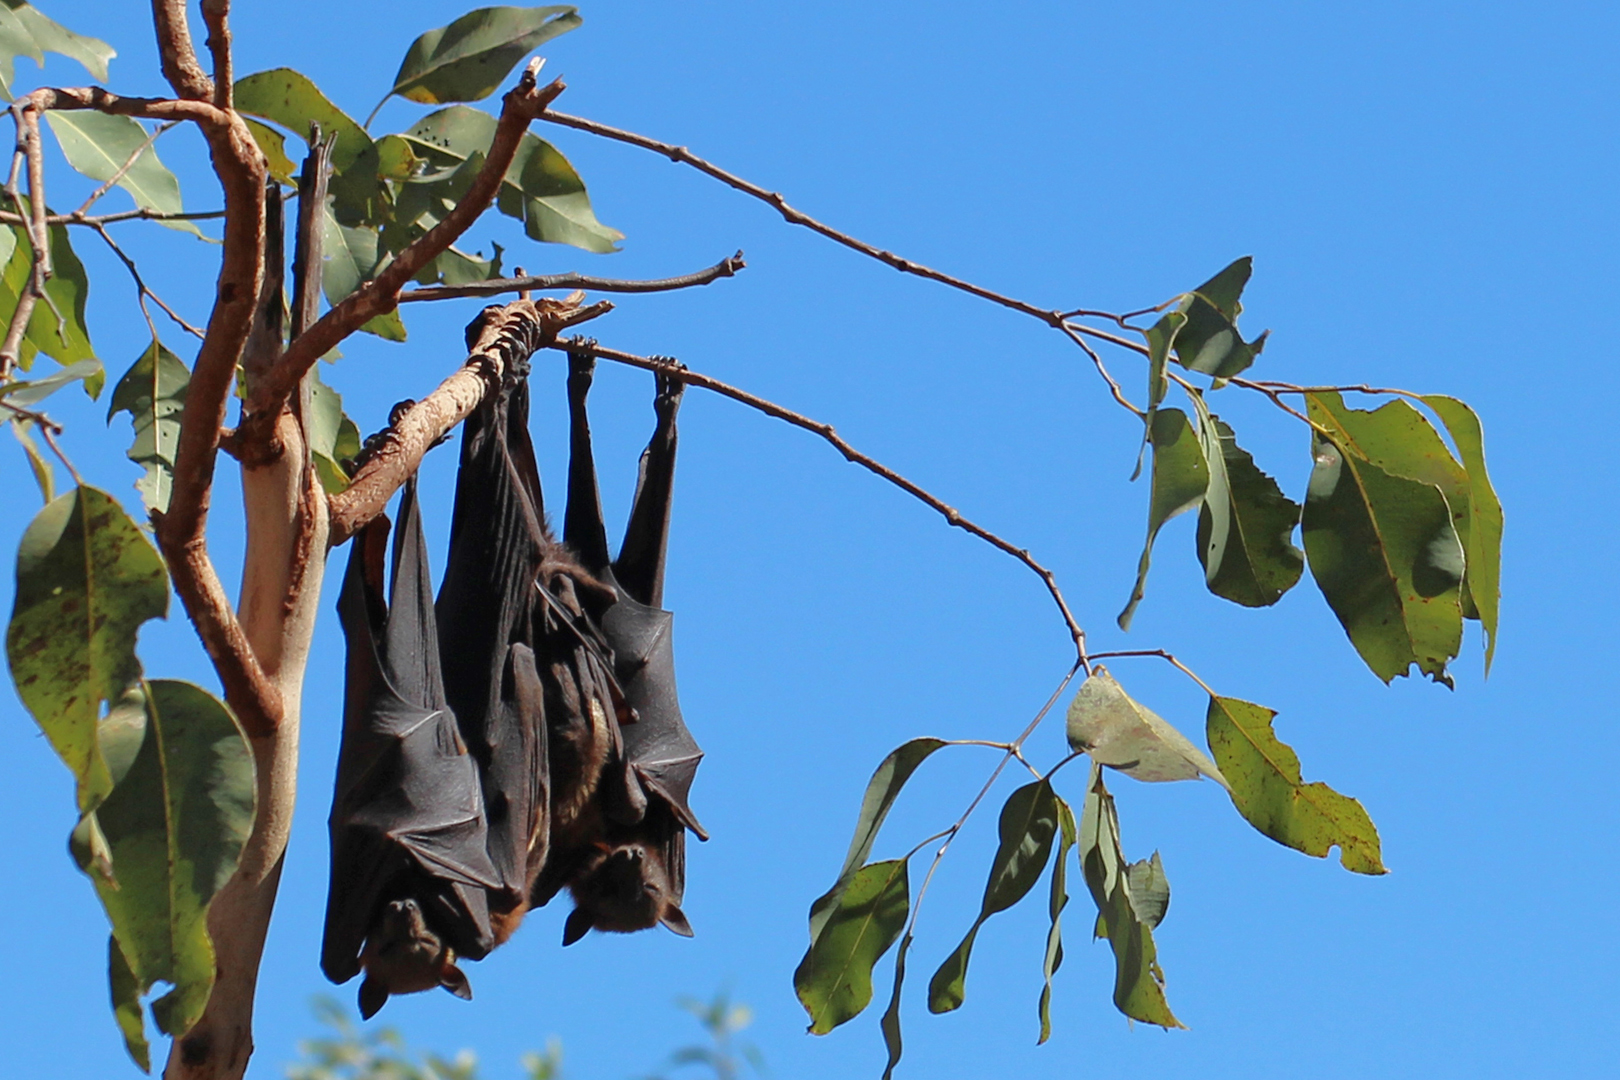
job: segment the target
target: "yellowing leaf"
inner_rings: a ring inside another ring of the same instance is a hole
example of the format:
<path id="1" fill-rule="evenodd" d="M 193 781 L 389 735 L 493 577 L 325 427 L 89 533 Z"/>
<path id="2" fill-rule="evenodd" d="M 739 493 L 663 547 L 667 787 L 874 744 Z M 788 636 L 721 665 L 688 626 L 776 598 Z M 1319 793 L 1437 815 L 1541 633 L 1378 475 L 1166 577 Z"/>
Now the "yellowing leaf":
<path id="1" fill-rule="evenodd" d="M 1235 698 L 1211 697 L 1207 719 L 1207 736 L 1212 750 L 1230 780 L 1229 791 L 1235 806 L 1256 829 L 1278 842 L 1312 856 L 1323 857 L 1337 845 L 1342 866 L 1359 874 L 1385 874 L 1376 828 L 1360 803 L 1319 782 L 1303 783 L 1298 756 L 1275 736 L 1272 725 L 1275 711 Z"/>

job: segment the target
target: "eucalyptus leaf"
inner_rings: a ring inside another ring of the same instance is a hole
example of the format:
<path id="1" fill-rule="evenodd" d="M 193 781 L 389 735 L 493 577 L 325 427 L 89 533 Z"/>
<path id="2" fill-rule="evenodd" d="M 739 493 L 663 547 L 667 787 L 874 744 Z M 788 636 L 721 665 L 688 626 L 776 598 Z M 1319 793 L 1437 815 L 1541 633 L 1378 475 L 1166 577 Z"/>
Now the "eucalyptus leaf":
<path id="1" fill-rule="evenodd" d="M 31 380 L 12 382 L 0 389 L 0 396 L 10 403 L 21 407 L 32 407 L 63 387 L 76 382 L 83 382 L 88 395 L 93 399 L 99 395 L 100 387 L 105 383 L 105 371 L 100 361 L 95 359 L 87 359 L 68 365 L 47 376 Z"/>
<path id="2" fill-rule="evenodd" d="M 164 214 L 176 214 L 184 211 L 178 180 L 159 158 L 155 144 L 146 146 L 150 133 L 133 118 L 83 109 L 47 111 L 45 116 L 69 163 L 75 170 L 99 182 L 109 181 L 139 151 L 139 157 L 116 181 L 117 186 L 128 192 L 140 208 Z M 162 225 L 202 237 L 200 229 L 190 220 L 159 220 Z"/>
<path id="3" fill-rule="evenodd" d="M 265 155 L 271 176 L 281 184 L 291 187 L 297 187 L 296 175 L 298 168 L 286 152 L 285 138 L 282 134 L 261 121 L 245 116 L 244 121 L 261 152 Z"/>
<path id="4" fill-rule="evenodd" d="M 310 448 L 322 485 L 330 495 L 346 490 L 350 478 L 341 463 L 358 455 L 361 447 L 358 428 L 343 411 L 341 395 L 321 381 L 317 372 L 312 372 L 311 405 L 308 423 Z"/>
<path id="5" fill-rule="evenodd" d="M 1164 400 L 1169 384 L 1166 374 L 1169 353 L 1177 335 L 1186 322 L 1186 315 L 1177 309 L 1166 313 L 1151 327 L 1142 332 L 1148 344 L 1149 371 L 1148 386 L 1148 405 L 1144 421 L 1144 434 L 1135 469 L 1130 479 L 1134 482 L 1139 477 L 1145 454 L 1150 441 L 1157 410 Z"/>
<path id="6" fill-rule="evenodd" d="M 1486 636 L 1485 671 L 1489 672 L 1496 644 L 1500 594 L 1501 545 L 1504 521 L 1502 507 L 1490 481 L 1485 462 L 1482 427 L 1476 414 L 1464 402 L 1442 395 L 1426 395 L 1422 400 L 1444 423 L 1461 456 L 1469 484 L 1468 526 L 1465 544 L 1466 556 L 1466 588 Z"/>
<path id="7" fill-rule="evenodd" d="M 1174 310 L 1184 316 L 1185 321 L 1176 336 L 1174 351 L 1177 361 L 1190 370 L 1223 379 L 1236 375 L 1250 366 L 1263 349 L 1267 332 L 1250 342 L 1244 341 L 1237 327 L 1237 319 L 1242 309 L 1240 298 L 1252 270 L 1252 259 L 1247 256 L 1234 261 L 1212 278 L 1184 297 Z"/>
<path id="8" fill-rule="evenodd" d="M 1058 827 L 1059 809 L 1049 781 L 1044 779 L 1016 789 L 1004 804 L 999 821 L 999 846 L 993 858 L 979 914 L 958 947 L 943 962 L 930 981 L 928 1006 L 931 1012 L 942 1013 L 959 1009 L 965 998 L 965 979 L 976 935 L 989 917 L 1014 905 L 1030 891 L 1045 868 Z"/>
<path id="9" fill-rule="evenodd" d="M 134 649 L 137 630 L 147 620 L 166 616 L 169 580 L 158 553 L 112 496 L 83 485 L 56 498 L 37 514 L 23 535 L 18 549 L 16 594 L 7 637 L 9 667 L 20 698 L 75 777 L 79 812 L 88 814 L 112 789 L 112 778 L 100 748 L 98 729 L 102 706 L 118 699 L 141 675 Z"/>
<path id="10" fill-rule="evenodd" d="M 19 366 L 25 371 L 30 369 L 34 355 L 43 352 L 65 366 L 96 358 L 87 330 L 86 305 L 89 288 L 88 277 L 72 246 L 66 226 L 49 226 L 48 235 L 54 273 L 45 286 L 45 292 L 51 303 L 37 303 L 30 319 L 19 356 Z M 0 316 L 9 320 L 30 280 L 32 268 L 32 246 L 16 227 L 0 226 L 4 231 L 14 233 L 11 254 L 0 273 Z M 100 380 L 86 383 L 86 390 L 99 393 Z"/>
<path id="11" fill-rule="evenodd" d="M 1126 882 L 1133 909 L 1138 919 L 1152 929 L 1156 929 L 1164 919 L 1170 900 L 1170 888 L 1159 851 L 1155 851 L 1150 858 L 1129 864 L 1126 869 Z"/>
<path id="12" fill-rule="evenodd" d="M 883 1080 L 892 1080 L 893 1073 L 903 1054 L 903 1038 L 900 1014 L 901 995 L 905 977 L 907 956 L 913 940 L 912 933 L 907 933 L 901 940 L 897 952 L 890 1000 L 880 1021 L 880 1030 L 884 1038 L 887 1056 Z"/>
<path id="13" fill-rule="evenodd" d="M 1071 808 L 1062 798 L 1056 798 L 1059 826 L 1057 855 L 1053 863 L 1049 903 L 1050 926 L 1043 961 L 1043 985 L 1038 1004 L 1040 1030 L 1037 1045 L 1046 1042 L 1051 1033 L 1050 1006 L 1053 978 L 1063 961 L 1063 950 L 1061 936 L 1061 915 L 1068 902 L 1066 878 L 1066 865 L 1069 853 L 1077 841 L 1077 825 Z"/>
<path id="14" fill-rule="evenodd" d="M 11 430 L 22 447 L 45 503 L 49 503 L 55 498 L 54 485 L 54 472 L 50 463 L 39 450 L 30 433 L 34 425 L 31 420 L 15 417 L 8 423 Z"/>
<path id="15" fill-rule="evenodd" d="M 1459 651 L 1462 629 L 1459 588 L 1465 559 L 1444 494 L 1434 485 L 1393 475 L 1313 432 L 1314 466 L 1302 519 L 1302 536 L 1311 574 L 1367 666 L 1386 683 L 1407 673 L 1413 663 L 1441 684 L 1452 685 L 1445 665 Z"/>
<path id="16" fill-rule="evenodd" d="M 811 1018 L 810 1033 L 824 1034 L 858 1015 L 870 1002 L 873 991 L 871 976 L 873 966 L 901 935 L 909 910 L 909 879 L 905 859 L 870 863 L 853 874 L 794 974 L 796 994 Z"/>
<path id="17" fill-rule="evenodd" d="M 1150 431 L 1153 459 L 1147 534 L 1130 600 L 1118 617 L 1119 627 L 1128 631 L 1137 607 L 1145 594 L 1145 585 L 1150 566 L 1153 546 L 1159 531 L 1169 519 L 1198 505 L 1209 487 L 1210 473 L 1197 439 L 1185 414 L 1178 409 L 1165 409 L 1154 414 Z"/>
<path id="18" fill-rule="evenodd" d="M 594 215 L 584 183 L 562 154 L 531 133 L 525 133 L 499 190 L 496 204 L 500 212 L 524 222 L 526 235 L 537 241 L 566 243 L 596 253 L 614 252 L 623 234 L 600 223 Z M 431 113 L 403 134 L 431 164 L 443 169 L 464 162 L 473 154 L 485 154 L 492 142 L 497 120 L 487 113 L 460 104 Z"/>
<path id="19" fill-rule="evenodd" d="M 1200 441 L 1211 475 L 1208 493 L 1200 509 L 1196 543 L 1210 592 L 1247 607 L 1270 606 L 1297 583 L 1304 569 L 1304 553 L 1292 543 L 1292 535 L 1300 520 L 1303 507 L 1284 496 L 1276 482 L 1256 466 L 1251 456 L 1237 444 L 1233 430 L 1208 410 L 1201 394 L 1193 394 Z"/>
<path id="20" fill-rule="evenodd" d="M 254 762 L 248 744 L 225 705 L 202 689 L 186 682 L 155 680 L 145 684 L 145 735 L 132 762 L 109 796 L 93 812 L 110 848 L 117 882 L 90 875 L 112 922 L 125 970 L 115 961 L 108 970 L 116 1001 L 122 981 L 132 976 L 138 993 L 144 995 L 160 980 L 172 988 L 150 1005 L 159 1030 L 174 1037 L 185 1034 L 201 1015 L 215 979 L 214 951 L 206 927 L 207 905 L 236 869 L 240 853 L 252 829 L 255 798 Z"/>
<path id="21" fill-rule="evenodd" d="M 1164 975 L 1159 965 L 1151 927 L 1139 918 L 1130 896 L 1127 863 L 1122 851 L 1117 814 L 1113 798 L 1105 788 L 1100 765 L 1093 763 L 1079 825 L 1080 858 L 1083 875 L 1099 913 L 1099 928 L 1106 933 L 1116 960 L 1116 978 L 1113 997 L 1116 1007 L 1129 1018 L 1167 1028 L 1183 1027 L 1170 1010 L 1164 994 Z"/>
<path id="22" fill-rule="evenodd" d="M 849 849 L 835 885 L 812 904 L 809 921 L 812 945 L 820 935 L 831 912 L 837 905 L 841 892 L 860 867 L 865 864 L 885 819 L 905 784 L 921 763 L 947 743 L 939 738 L 923 737 L 910 740 L 887 755 L 872 776 L 865 791 Z"/>
<path id="23" fill-rule="evenodd" d="M 171 494 L 182 414 L 189 385 L 190 372 L 182 361 L 155 339 L 119 381 L 114 389 L 107 416 L 108 423 L 120 412 L 128 412 L 135 438 L 126 456 L 145 468 L 145 476 L 137 484 L 147 508 L 166 512 Z"/>
<path id="24" fill-rule="evenodd" d="M 108 61 L 118 54 L 106 42 L 71 31 L 50 19 L 33 6 L 19 0 L 0 0 L 6 7 L 5 17 L 0 23 L 0 74 L 8 101 L 12 95 L 9 87 L 14 74 L 13 61 L 18 56 L 28 56 L 43 67 L 43 52 L 53 52 L 80 62 L 99 82 L 108 79 Z"/>
<path id="25" fill-rule="evenodd" d="M 1077 693 L 1067 713 L 1067 738 L 1072 750 L 1089 754 L 1095 763 L 1112 767 L 1139 781 L 1160 782 L 1196 779 L 1202 774 L 1227 787 L 1227 781 L 1215 763 L 1169 723 L 1131 698 L 1103 665 L 1097 664 Z"/>
<path id="26" fill-rule="evenodd" d="M 574 6 L 549 6 L 532 8 L 494 7 L 473 10 L 446 26 L 422 34 L 408 49 L 390 93 L 421 104 L 436 104 L 482 100 L 495 91 L 517 63 L 543 43 L 582 24 Z"/>
<path id="27" fill-rule="evenodd" d="M 1387 872 L 1381 861 L 1379 836 L 1362 804 L 1319 782 L 1303 783 L 1299 760 L 1293 749 L 1276 738 L 1273 728 L 1274 710 L 1235 698 L 1211 697 L 1207 719 L 1207 737 L 1213 753 L 1232 782 L 1228 790 L 1237 809 L 1258 831 L 1282 844 L 1315 857 L 1325 857 L 1333 847 L 1338 846 L 1344 868 L 1362 874 L 1382 874 Z"/>
<path id="28" fill-rule="evenodd" d="M 346 226 L 377 225 L 382 221 L 385 196 L 379 177 L 380 160 L 376 146 L 360 125 L 325 97 L 307 76 L 286 67 L 249 75 L 235 83 L 234 102 L 238 111 L 273 122 L 307 143 L 312 124 L 318 124 L 324 137 L 333 140 L 332 160 L 333 174 L 328 185 L 337 219 Z"/>
<path id="29" fill-rule="evenodd" d="M 322 271 L 322 289 L 329 303 L 334 307 L 374 276 L 380 263 L 380 238 L 377 230 L 367 227 L 352 227 L 340 224 L 330 209 L 323 210 Z M 406 331 L 397 309 L 369 319 L 360 329 L 391 341 L 405 341 Z"/>

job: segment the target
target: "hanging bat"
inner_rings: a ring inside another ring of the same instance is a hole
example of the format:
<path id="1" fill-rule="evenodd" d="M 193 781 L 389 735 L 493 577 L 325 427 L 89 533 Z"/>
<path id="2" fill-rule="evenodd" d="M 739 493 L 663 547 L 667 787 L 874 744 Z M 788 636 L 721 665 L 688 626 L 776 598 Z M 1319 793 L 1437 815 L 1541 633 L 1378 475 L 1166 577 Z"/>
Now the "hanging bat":
<path id="1" fill-rule="evenodd" d="M 549 753 L 543 689 L 534 654 L 533 583 L 554 543 L 546 533 L 539 503 L 538 476 L 527 431 L 527 383 L 509 376 L 498 393 L 487 397 L 464 423 L 446 570 L 437 603 L 438 641 L 448 702 L 478 766 L 489 824 L 488 852 L 502 887 L 489 895 L 495 945 L 508 939 L 526 912 L 534 878 L 547 856 L 549 832 Z"/>
<path id="2" fill-rule="evenodd" d="M 347 644 L 344 721 L 331 817 L 331 873 L 321 959 L 322 970 L 333 983 L 343 983 L 365 969 L 358 1000 L 363 1017 L 372 1017 L 391 995 L 441 987 L 469 999 L 471 988 L 455 960 L 482 958 L 494 944 L 486 896 L 503 884 L 488 854 L 488 828 L 478 770 L 447 704 L 440 666 L 429 570 L 413 478 L 403 489 L 393 547 L 393 571 L 388 604 L 383 601 L 383 564 L 389 523 L 380 517 L 354 538 L 338 606 Z"/>
<path id="3" fill-rule="evenodd" d="M 592 578 L 547 529 L 538 471 L 528 431 L 527 365 L 513 365 L 498 392 L 490 396 L 465 420 L 446 575 L 438 599 L 439 639 L 448 698 L 479 767 L 489 818 L 489 854 L 503 884 L 490 898 L 495 945 L 505 942 L 521 922 L 543 868 L 559 873 L 578 862 L 602 830 L 594 796 L 609 759 L 620 757 L 618 713 L 624 706 L 606 665 L 607 645 L 584 615 L 580 594 L 598 604 L 612 602 L 613 592 Z"/>
<path id="4" fill-rule="evenodd" d="M 614 658 L 614 674 L 631 713 L 622 729 L 622 766 L 599 794 L 604 816 L 602 837 L 567 881 L 576 906 L 565 924 L 564 945 L 575 942 L 591 929 L 629 933 L 661 924 L 688 937 L 693 932 L 680 907 L 684 892 L 686 827 L 708 839 L 688 804 L 689 790 L 702 754 L 683 721 L 676 694 L 671 639 L 672 615 L 661 606 L 677 436 L 675 421 L 684 384 L 665 375 L 657 375 L 655 432 L 642 456 L 632 510 L 618 559 L 610 559 L 595 470 L 586 406 L 595 360 L 584 352 L 570 354 L 569 392 L 571 427 L 569 494 L 563 537 L 585 569 L 617 592 L 613 604 L 593 612 Z"/>

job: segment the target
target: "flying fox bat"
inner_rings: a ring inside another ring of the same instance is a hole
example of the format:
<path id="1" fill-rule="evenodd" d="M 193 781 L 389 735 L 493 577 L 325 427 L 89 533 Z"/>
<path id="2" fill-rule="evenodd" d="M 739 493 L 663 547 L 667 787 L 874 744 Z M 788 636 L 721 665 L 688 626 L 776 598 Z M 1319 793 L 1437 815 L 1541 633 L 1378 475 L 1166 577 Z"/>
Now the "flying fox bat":
<path id="1" fill-rule="evenodd" d="M 580 597 L 611 603 L 613 592 L 591 578 L 547 529 L 537 466 L 528 431 L 527 365 L 513 365 L 497 394 L 490 395 L 465 421 L 446 575 L 438 598 L 439 640 L 448 698 L 479 767 L 489 818 L 489 854 L 503 884 L 490 898 L 495 945 L 504 942 L 522 921 L 542 868 L 576 864 L 601 831 L 594 793 L 610 758 L 619 757 L 618 716 L 623 704 L 607 667 L 607 645 L 585 616 Z"/>
<path id="2" fill-rule="evenodd" d="M 455 959 L 484 957 L 494 943 L 486 895 L 503 884 L 488 854 L 488 828 L 478 769 L 448 708 L 440 666 L 429 570 L 413 479 L 403 489 L 394 544 L 389 603 L 383 602 L 383 561 L 389 523 L 380 517 L 354 538 L 338 606 L 347 644 L 344 720 L 330 826 L 331 873 L 321 959 L 324 974 L 338 984 L 365 970 L 358 1003 L 367 1019 L 392 995 L 441 987 L 469 999 L 470 988 Z"/>
<path id="3" fill-rule="evenodd" d="M 680 907 L 684 892 L 686 827 L 708 839 L 687 801 L 701 752 L 682 719 L 675 688 L 671 630 L 673 616 L 661 607 L 677 434 L 675 421 L 684 384 L 661 373 L 657 377 L 655 432 L 642 456 L 632 510 L 618 559 L 610 558 L 597 484 L 586 406 L 595 360 L 581 351 L 570 355 L 569 391 L 571 426 L 569 493 L 563 537 L 586 570 L 616 591 L 614 603 L 592 611 L 614 659 L 614 674 L 632 714 L 622 729 L 622 770 L 599 795 L 605 817 L 602 837 L 567 881 L 576 905 L 565 926 L 564 945 L 577 940 L 592 928 L 626 933 L 662 924 L 687 937 L 693 933 Z"/>

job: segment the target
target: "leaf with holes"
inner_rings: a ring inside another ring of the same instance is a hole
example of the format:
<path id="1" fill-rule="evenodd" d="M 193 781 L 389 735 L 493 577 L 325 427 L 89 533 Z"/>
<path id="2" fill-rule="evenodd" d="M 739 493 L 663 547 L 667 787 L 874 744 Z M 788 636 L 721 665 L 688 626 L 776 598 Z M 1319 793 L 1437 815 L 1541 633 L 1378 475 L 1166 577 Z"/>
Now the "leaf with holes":
<path id="1" fill-rule="evenodd" d="M 126 455 L 133 461 L 145 467 L 145 476 L 136 484 L 148 509 L 166 511 L 172 491 L 174 466 L 178 446 L 181 418 L 189 383 L 190 372 L 182 361 L 155 339 L 119 381 L 113 392 L 107 416 L 109 424 L 120 411 L 129 413 L 135 438 Z"/>
<path id="2" fill-rule="evenodd" d="M 1251 456 L 1237 444 L 1232 429 L 1207 409 L 1201 394 L 1193 394 L 1199 438 L 1211 475 L 1208 493 L 1200 509 L 1196 544 L 1210 592 L 1247 607 L 1270 606 L 1298 582 L 1304 569 L 1304 553 L 1291 542 L 1303 508 L 1286 497 L 1273 479 L 1256 466 Z"/>
<path id="3" fill-rule="evenodd" d="M 1376 827 L 1360 803 L 1319 782 L 1303 783 L 1299 760 L 1293 749 L 1276 738 L 1273 728 L 1274 710 L 1235 698 L 1211 697 L 1207 719 L 1207 738 L 1214 754 L 1231 782 L 1230 793 L 1235 807 L 1258 831 L 1282 844 L 1315 857 L 1325 857 L 1335 845 L 1340 849 L 1340 861 L 1346 869 L 1363 874 L 1385 874 Z"/>
<path id="4" fill-rule="evenodd" d="M 942 1013 L 959 1009 L 965 998 L 965 981 L 974 941 L 986 919 L 1009 908 L 1026 896 L 1045 868 L 1058 827 L 1059 805 L 1049 782 L 1043 779 L 1014 790 L 1004 805 L 999 820 L 999 845 L 992 862 L 979 914 L 955 951 L 943 962 L 930 981 L 928 1006 L 931 1012 Z"/>
<path id="5" fill-rule="evenodd" d="M 870 1003 L 873 992 L 871 973 L 874 965 L 901 935 L 909 909 L 909 879 L 905 859 L 870 863 L 853 874 L 833 906 L 794 975 L 796 994 L 811 1018 L 810 1033 L 824 1034 L 858 1015 Z"/>
<path id="6" fill-rule="evenodd" d="M 134 118 L 101 113 L 91 110 L 51 111 L 44 114 L 70 165 L 79 172 L 99 182 L 106 182 L 118 175 L 117 186 L 128 192 L 140 208 L 163 214 L 178 214 L 184 211 L 178 180 L 159 158 L 155 144 L 148 145 L 150 133 Z M 202 233 L 191 220 L 159 220 L 162 225 L 202 237 Z M 119 176 L 119 172 L 133 156 L 135 162 Z"/>
<path id="7" fill-rule="evenodd" d="M 1067 715 L 1067 738 L 1072 750 L 1089 754 L 1095 763 L 1112 767 L 1139 781 L 1164 782 L 1195 779 L 1203 774 L 1225 787 L 1226 781 L 1214 763 L 1171 724 L 1131 698 L 1104 665 L 1097 664 L 1074 698 Z"/>
<path id="8" fill-rule="evenodd" d="M 1154 414 L 1150 434 L 1153 458 L 1147 537 L 1139 561 L 1137 576 L 1129 602 L 1118 617 L 1119 627 L 1128 631 L 1137 607 L 1145 594 L 1145 584 L 1149 570 L 1153 546 L 1159 531 L 1169 519 L 1198 505 L 1209 487 L 1210 473 L 1197 439 L 1185 414 L 1178 409 L 1165 409 Z"/>
<path id="9" fill-rule="evenodd" d="M 568 5 L 530 8 L 494 7 L 474 10 L 445 26 L 425 33 L 411 43 L 390 93 L 424 105 L 483 100 L 495 91 L 519 61 L 547 41 L 582 24 L 575 8 Z"/>
<path id="10" fill-rule="evenodd" d="M 1129 1018 L 1167 1028 L 1183 1027 L 1170 1011 L 1164 992 L 1164 976 L 1158 964 L 1151 926 L 1140 919 L 1130 897 L 1127 863 L 1123 855 L 1115 802 L 1104 786 L 1101 767 L 1093 763 L 1079 826 L 1080 859 L 1084 877 L 1099 913 L 1098 927 L 1107 935 L 1116 961 L 1116 979 L 1113 997 L 1116 1007 Z"/>

